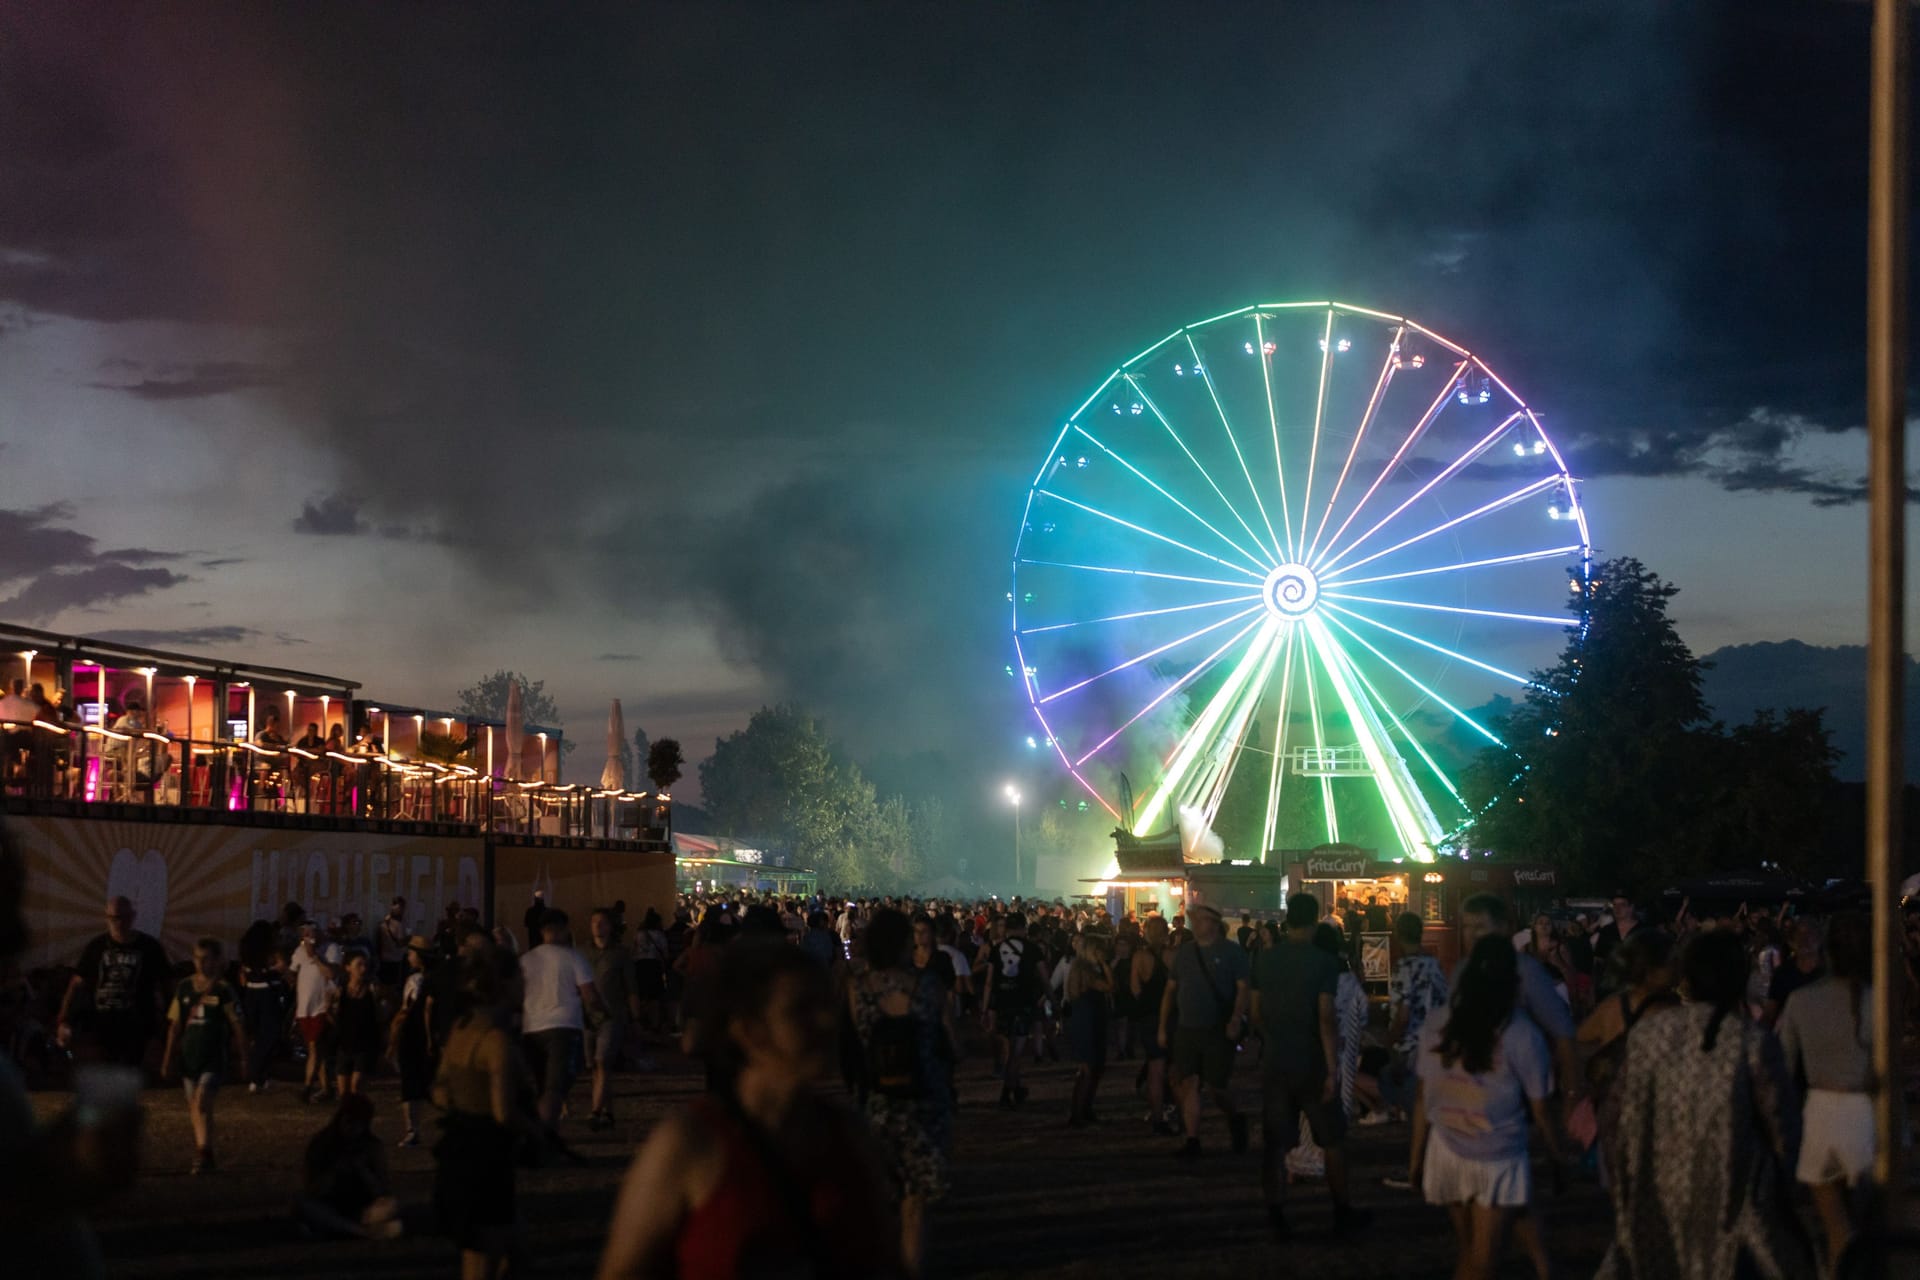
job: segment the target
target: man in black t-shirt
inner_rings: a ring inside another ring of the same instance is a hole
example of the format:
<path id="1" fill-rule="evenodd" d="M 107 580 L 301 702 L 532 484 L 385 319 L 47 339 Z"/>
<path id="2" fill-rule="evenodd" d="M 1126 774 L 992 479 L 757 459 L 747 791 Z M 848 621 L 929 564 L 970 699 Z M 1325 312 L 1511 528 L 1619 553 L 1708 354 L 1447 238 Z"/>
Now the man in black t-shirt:
<path id="1" fill-rule="evenodd" d="M 64 996 L 58 1018 L 58 1033 L 62 1044 L 71 1044 L 76 1030 L 85 1032 L 99 1058 L 109 1063 L 137 1067 L 143 1065 L 148 1045 L 160 1023 L 171 977 L 170 961 L 156 939 L 133 928 L 135 911 L 129 899 L 117 896 L 106 905 L 107 931 L 87 943 Z"/>
<path id="2" fill-rule="evenodd" d="M 987 1001 L 991 1029 L 997 1039 L 1005 1041 L 1006 1056 L 1000 1104 L 1010 1109 L 1025 1100 L 1028 1091 L 1020 1082 L 1020 1060 L 1028 1037 L 1032 1035 L 1043 985 L 1041 949 L 1028 938 L 1025 914 L 1015 912 L 1006 919 L 1006 936 L 990 950 Z"/>

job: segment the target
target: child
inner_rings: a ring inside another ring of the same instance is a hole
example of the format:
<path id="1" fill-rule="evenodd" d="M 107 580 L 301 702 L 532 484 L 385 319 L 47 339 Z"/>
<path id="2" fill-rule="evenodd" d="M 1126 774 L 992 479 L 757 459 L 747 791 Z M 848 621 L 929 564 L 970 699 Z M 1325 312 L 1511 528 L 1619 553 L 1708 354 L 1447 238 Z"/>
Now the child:
<path id="1" fill-rule="evenodd" d="M 180 1053 L 181 1074 L 196 1146 L 189 1173 L 198 1174 L 214 1170 L 214 1102 L 221 1079 L 230 1062 L 246 1062 L 247 1046 L 236 990 L 219 976 L 222 966 L 222 943 L 207 936 L 195 944 L 193 955 L 195 974 L 178 985 L 169 1009 L 169 1028 L 161 1064 L 162 1076 L 170 1079 L 176 1052 Z"/>

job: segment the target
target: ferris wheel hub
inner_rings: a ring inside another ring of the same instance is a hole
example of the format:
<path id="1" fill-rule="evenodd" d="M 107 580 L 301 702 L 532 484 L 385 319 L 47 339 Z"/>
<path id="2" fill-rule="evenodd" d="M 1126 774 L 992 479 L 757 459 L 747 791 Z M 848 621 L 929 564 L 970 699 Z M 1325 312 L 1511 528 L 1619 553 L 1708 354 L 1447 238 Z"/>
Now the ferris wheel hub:
<path id="1" fill-rule="evenodd" d="M 1290 621 L 1298 620 L 1312 613 L 1319 603 L 1320 585 L 1317 575 L 1304 563 L 1290 562 L 1276 567 L 1266 577 L 1262 591 L 1262 599 L 1269 613 L 1279 619 Z"/>

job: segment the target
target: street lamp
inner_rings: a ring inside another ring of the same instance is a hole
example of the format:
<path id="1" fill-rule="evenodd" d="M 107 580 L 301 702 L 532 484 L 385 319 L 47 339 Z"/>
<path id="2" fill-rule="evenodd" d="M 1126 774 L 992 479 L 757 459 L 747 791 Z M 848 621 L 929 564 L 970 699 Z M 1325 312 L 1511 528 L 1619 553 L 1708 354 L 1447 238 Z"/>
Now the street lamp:
<path id="1" fill-rule="evenodd" d="M 1015 889 L 1019 889 L 1022 880 L 1021 871 L 1021 853 L 1020 810 L 1021 794 L 1014 784 L 1008 783 L 1004 789 L 1004 794 L 1013 807 L 1015 834 Z"/>

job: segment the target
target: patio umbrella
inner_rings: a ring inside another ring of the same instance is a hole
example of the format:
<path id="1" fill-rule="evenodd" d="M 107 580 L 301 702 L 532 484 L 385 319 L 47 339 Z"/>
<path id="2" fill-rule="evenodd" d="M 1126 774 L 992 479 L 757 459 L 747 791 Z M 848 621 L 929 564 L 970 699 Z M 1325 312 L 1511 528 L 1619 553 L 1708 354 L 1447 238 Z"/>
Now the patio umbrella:
<path id="1" fill-rule="evenodd" d="M 611 703 L 607 732 L 607 759 L 603 768 L 600 784 L 603 790 L 612 791 L 624 790 L 626 783 L 626 770 L 622 755 L 626 738 L 621 702 L 616 698 Z M 606 834 L 610 839 L 614 834 L 617 800 L 613 795 L 606 798 Z"/>
<path id="2" fill-rule="evenodd" d="M 507 756 L 502 777 L 510 781 L 519 781 L 521 776 L 525 729 L 521 690 L 518 680 L 509 682 L 509 689 L 505 714 L 505 733 L 507 749 Z"/>

